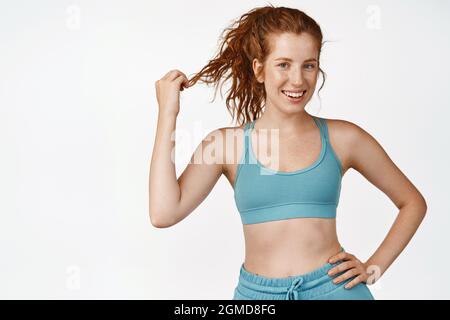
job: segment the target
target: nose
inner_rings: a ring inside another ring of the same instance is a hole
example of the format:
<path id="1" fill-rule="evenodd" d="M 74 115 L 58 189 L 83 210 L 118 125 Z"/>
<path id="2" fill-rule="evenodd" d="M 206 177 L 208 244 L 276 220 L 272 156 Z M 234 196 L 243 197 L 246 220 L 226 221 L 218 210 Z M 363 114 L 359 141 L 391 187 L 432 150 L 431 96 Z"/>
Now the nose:
<path id="1" fill-rule="evenodd" d="M 298 87 L 302 86 L 304 83 L 304 75 L 301 68 L 292 68 L 292 71 L 290 75 L 290 82 L 291 82 L 293 86 Z"/>

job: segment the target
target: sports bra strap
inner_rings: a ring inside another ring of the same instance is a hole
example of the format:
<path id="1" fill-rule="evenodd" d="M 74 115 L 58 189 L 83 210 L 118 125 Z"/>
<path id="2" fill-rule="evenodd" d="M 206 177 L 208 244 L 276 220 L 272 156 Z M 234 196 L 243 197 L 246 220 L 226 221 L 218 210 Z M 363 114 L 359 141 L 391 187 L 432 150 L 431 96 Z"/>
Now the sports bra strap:
<path id="1" fill-rule="evenodd" d="M 323 132 L 324 135 L 326 140 L 329 141 L 328 129 L 327 127 L 326 120 L 323 118 L 319 118 L 319 120 L 320 120 Z"/>
<path id="2" fill-rule="evenodd" d="M 244 154 L 245 152 L 244 164 L 248 164 L 249 148 L 249 124 L 251 123 L 246 123 L 244 130 Z"/>

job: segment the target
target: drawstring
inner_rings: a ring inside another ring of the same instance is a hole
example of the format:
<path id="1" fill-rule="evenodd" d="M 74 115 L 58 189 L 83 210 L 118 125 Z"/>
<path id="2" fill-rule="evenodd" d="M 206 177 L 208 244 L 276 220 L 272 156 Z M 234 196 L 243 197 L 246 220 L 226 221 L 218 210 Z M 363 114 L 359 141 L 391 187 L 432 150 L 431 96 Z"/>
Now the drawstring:
<path id="1" fill-rule="evenodd" d="M 301 286 L 303 282 L 303 278 L 301 277 L 294 279 L 292 283 L 287 292 L 286 296 L 286 300 L 298 300 L 298 291 L 295 289 L 297 289 Z"/>

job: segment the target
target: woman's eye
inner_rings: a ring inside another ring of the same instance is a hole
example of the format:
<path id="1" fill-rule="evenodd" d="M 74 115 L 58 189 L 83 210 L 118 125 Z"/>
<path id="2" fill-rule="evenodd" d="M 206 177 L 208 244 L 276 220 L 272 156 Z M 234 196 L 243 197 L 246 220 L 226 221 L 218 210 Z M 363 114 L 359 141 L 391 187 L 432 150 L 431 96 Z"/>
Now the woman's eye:
<path id="1" fill-rule="evenodd" d="M 307 64 L 306 67 L 308 69 L 314 69 L 315 67 L 315 65 L 313 64 Z M 286 67 L 288 63 L 281 63 L 277 66 L 281 66 L 282 67 L 286 65 Z"/>

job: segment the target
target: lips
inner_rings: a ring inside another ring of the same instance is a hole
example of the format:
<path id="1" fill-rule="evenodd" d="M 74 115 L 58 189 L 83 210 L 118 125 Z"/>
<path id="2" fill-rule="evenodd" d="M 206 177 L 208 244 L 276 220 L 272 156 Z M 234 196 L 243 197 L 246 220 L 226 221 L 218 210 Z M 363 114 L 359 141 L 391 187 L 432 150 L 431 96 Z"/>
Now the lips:
<path id="1" fill-rule="evenodd" d="M 305 95 L 307 90 L 297 90 L 293 91 L 287 90 L 282 90 L 283 94 L 284 94 L 289 97 L 299 99 L 299 98 L 304 96 Z M 287 92 L 288 93 L 293 93 L 297 94 L 302 93 L 303 91 L 303 94 L 299 97 L 288 96 Z"/>
<path id="2" fill-rule="evenodd" d="M 288 91 L 286 92 L 299 93 L 307 90 L 305 89 L 301 90 L 282 90 L 283 92 Z"/>

